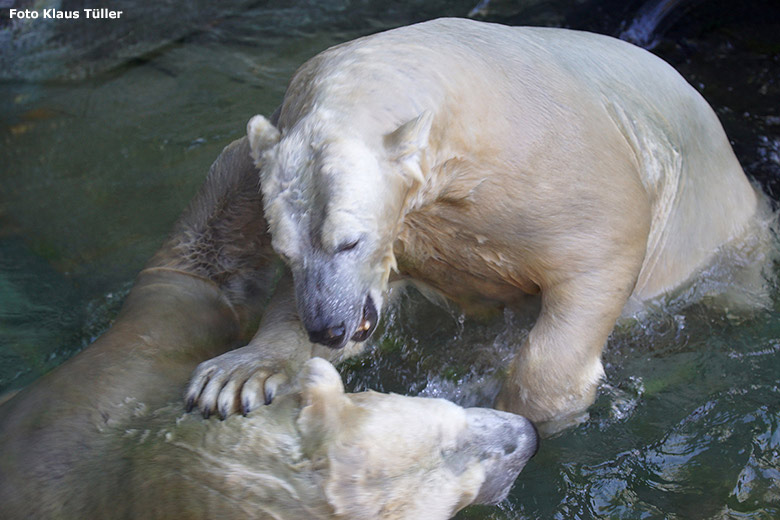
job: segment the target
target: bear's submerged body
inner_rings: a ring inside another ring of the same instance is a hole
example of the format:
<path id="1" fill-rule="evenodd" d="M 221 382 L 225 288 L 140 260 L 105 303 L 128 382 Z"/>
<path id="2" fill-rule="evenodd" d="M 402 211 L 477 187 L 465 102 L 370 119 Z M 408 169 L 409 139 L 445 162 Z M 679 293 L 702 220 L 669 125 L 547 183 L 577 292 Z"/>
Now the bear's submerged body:
<path id="1" fill-rule="evenodd" d="M 582 417 L 603 374 L 600 353 L 618 318 L 685 285 L 726 246 L 754 234 L 766 245 L 766 222 L 759 222 L 760 198 L 746 178 L 711 107 L 671 66 L 644 50 L 614 38 L 564 29 L 508 27 L 458 19 L 441 19 L 370 36 L 330 48 L 305 63 L 293 76 L 281 106 L 270 122 L 257 115 L 248 125 L 250 147 L 261 176 L 265 212 L 276 249 L 291 268 L 300 322 L 294 335 L 335 348 L 364 340 L 373 329 L 394 266 L 405 277 L 431 287 L 466 306 L 516 303 L 529 293 L 541 293 L 541 309 L 535 325 L 512 362 L 496 405 L 558 428 Z M 213 388 L 238 372 L 238 380 L 255 368 L 234 369 L 235 357 L 202 365 L 189 390 L 204 410 L 232 401 L 233 383 L 226 392 Z M 273 371 L 275 345 L 255 338 L 240 357 L 259 367 L 261 380 Z M 224 376 L 201 393 L 205 373 Z"/>
<path id="2" fill-rule="evenodd" d="M 530 422 L 520 416 L 484 409 L 463 409 L 447 401 L 367 392 L 346 394 L 337 371 L 323 359 L 308 359 L 296 385 L 278 393 L 273 403 L 248 415 L 210 421 L 184 411 L 181 394 L 194 365 L 248 340 L 263 312 L 264 296 L 273 290 L 278 261 L 266 253 L 268 244 L 258 200 L 256 175 L 245 138 L 224 149 L 203 188 L 179 222 L 170 239 L 138 277 L 112 327 L 85 350 L 0 405 L 0 515 L 4 520 L 163 519 L 362 519 L 448 518 L 468 503 L 500 501 L 537 447 L 537 436 Z"/>

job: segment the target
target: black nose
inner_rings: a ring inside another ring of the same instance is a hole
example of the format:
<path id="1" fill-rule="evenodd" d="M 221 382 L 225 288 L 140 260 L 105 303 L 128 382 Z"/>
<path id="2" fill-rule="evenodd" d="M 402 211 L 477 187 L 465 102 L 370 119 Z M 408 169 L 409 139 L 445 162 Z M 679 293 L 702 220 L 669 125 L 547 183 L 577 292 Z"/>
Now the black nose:
<path id="1" fill-rule="evenodd" d="M 345 342 L 346 327 L 343 323 L 337 326 L 317 331 L 309 331 L 309 338 L 312 343 L 318 343 L 333 348 L 340 348 L 344 346 Z"/>

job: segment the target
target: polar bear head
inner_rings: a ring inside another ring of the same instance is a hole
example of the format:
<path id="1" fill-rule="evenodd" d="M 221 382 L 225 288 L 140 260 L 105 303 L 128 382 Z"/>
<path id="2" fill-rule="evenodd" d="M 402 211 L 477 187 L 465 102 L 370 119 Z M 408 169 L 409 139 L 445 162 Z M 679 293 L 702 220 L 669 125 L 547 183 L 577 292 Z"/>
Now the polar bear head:
<path id="1" fill-rule="evenodd" d="M 345 395 L 341 379 L 330 363 L 314 357 L 306 365 L 300 376 L 303 406 L 297 421 L 305 453 L 325 475 L 323 486 L 326 499 L 339 518 L 412 518 L 447 519 L 464 506 L 474 503 L 492 504 L 504 499 L 520 471 L 537 450 L 538 437 L 532 424 L 521 416 L 493 410 L 477 408 L 464 409 L 446 400 L 366 392 Z"/>
<path id="2" fill-rule="evenodd" d="M 265 215 L 269 225 L 275 250 L 288 264 L 294 277 L 299 315 L 312 341 L 340 349 L 350 340 L 365 341 L 375 329 L 391 269 L 395 267 L 393 243 L 398 232 L 410 185 L 422 180 L 421 157 L 428 140 L 432 119 L 430 112 L 425 112 L 386 135 L 377 137 L 374 142 L 367 136 L 345 135 L 336 128 L 350 127 L 325 114 L 307 115 L 281 132 L 262 116 L 254 116 L 248 124 L 247 131 L 252 155 L 260 171 Z"/>

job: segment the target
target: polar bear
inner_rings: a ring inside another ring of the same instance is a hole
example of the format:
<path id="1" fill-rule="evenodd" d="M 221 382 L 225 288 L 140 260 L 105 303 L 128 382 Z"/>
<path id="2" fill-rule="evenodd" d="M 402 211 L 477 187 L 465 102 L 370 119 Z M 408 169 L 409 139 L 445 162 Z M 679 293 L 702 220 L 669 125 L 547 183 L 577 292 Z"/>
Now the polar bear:
<path id="1" fill-rule="evenodd" d="M 292 272 L 280 289 L 278 313 L 289 319 L 289 330 L 270 335 L 263 327 L 246 347 L 201 365 L 194 374 L 187 397 L 204 411 L 219 410 L 225 415 L 269 401 L 284 376 L 278 368 L 290 362 L 290 350 L 306 359 L 313 345 L 352 350 L 374 331 L 390 281 L 409 278 L 471 309 L 486 304 L 514 305 L 528 294 L 541 294 L 541 310 L 532 329 L 510 364 L 495 405 L 541 422 L 575 420 L 593 401 L 602 374 L 601 351 L 620 314 L 679 288 L 710 263 L 721 248 L 754 232 L 760 197 L 746 178 L 711 107 L 671 66 L 644 50 L 611 37 L 563 29 L 510 27 L 461 19 L 440 19 L 373 35 L 333 47 L 307 61 L 293 76 L 281 105 L 270 121 L 258 115 L 248 124 L 248 136 L 261 181 L 264 208 L 274 248 Z"/>
<path id="2" fill-rule="evenodd" d="M 180 395 L 195 364 L 247 340 L 257 325 L 264 292 L 274 285 L 275 258 L 261 255 L 266 234 L 260 230 L 259 193 L 246 139 L 229 146 L 215 163 L 208 181 L 166 244 L 138 277 L 113 326 L 95 343 L 0 406 L 0 516 L 5 519 L 179 518 L 268 519 L 447 519 L 466 504 L 502 501 L 523 465 L 535 453 L 538 439 L 532 424 L 521 416 L 485 409 L 463 409 L 447 401 L 374 393 L 345 394 L 338 372 L 327 361 L 316 357 L 306 362 L 296 382 L 271 405 L 226 421 L 209 421 L 183 411 Z"/>

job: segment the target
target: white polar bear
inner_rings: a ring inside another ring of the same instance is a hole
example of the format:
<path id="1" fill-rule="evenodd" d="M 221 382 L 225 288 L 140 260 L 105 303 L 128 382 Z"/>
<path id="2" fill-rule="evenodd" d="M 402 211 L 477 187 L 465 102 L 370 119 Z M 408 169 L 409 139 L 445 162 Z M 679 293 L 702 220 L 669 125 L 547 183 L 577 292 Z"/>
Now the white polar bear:
<path id="1" fill-rule="evenodd" d="M 276 268 L 272 257 L 259 254 L 266 246 L 255 173 L 245 138 L 227 148 L 215 164 L 206 185 L 177 226 L 173 236 L 138 277 L 113 326 L 92 345 L 0 406 L 0 516 L 4 519 L 272 519 L 446 519 L 470 503 L 493 503 L 503 499 L 525 463 L 535 453 L 538 439 L 532 424 L 521 416 L 485 409 L 464 409 L 444 400 L 369 393 L 345 394 L 338 372 L 326 361 L 317 357 L 304 363 L 298 386 L 279 394 L 272 405 L 226 421 L 209 421 L 182 411 L 181 392 L 196 364 L 249 339 L 262 311 L 262 294 L 270 290 Z"/>
<path id="2" fill-rule="evenodd" d="M 187 395 L 205 411 L 250 409 L 271 397 L 280 380 L 278 367 L 290 359 L 288 344 L 298 345 L 295 355 L 306 358 L 312 349 L 306 340 L 338 349 L 365 340 L 374 329 L 393 270 L 465 305 L 514 304 L 526 294 L 541 293 L 541 312 L 526 341 L 518 347 L 496 405 L 537 421 L 567 421 L 591 405 L 602 373 L 601 350 L 622 311 L 681 286 L 711 261 L 719 248 L 751 232 L 760 201 L 736 159 L 716 115 L 699 94 L 668 64 L 638 47 L 610 37 L 562 29 L 509 27 L 459 19 L 441 19 L 369 36 L 328 49 L 305 63 L 293 77 L 281 106 L 271 121 L 257 115 L 247 126 L 253 156 L 260 171 L 265 213 L 277 252 L 288 264 L 293 277 L 280 291 L 278 313 L 288 317 L 288 328 L 261 329 L 248 346 L 198 367 Z"/>

